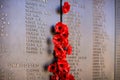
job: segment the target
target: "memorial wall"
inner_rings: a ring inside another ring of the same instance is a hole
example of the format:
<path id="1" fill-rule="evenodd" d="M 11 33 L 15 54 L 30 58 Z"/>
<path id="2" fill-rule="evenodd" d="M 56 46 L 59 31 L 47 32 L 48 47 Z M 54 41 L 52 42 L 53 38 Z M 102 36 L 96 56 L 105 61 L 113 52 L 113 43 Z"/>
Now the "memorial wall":
<path id="1" fill-rule="evenodd" d="M 71 72 L 72 73 L 73 73 L 76 79 L 77 80 L 114 80 L 114 42 L 115 24 L 115 17 L 114 4 L 115 6 L 114 0 L 73 0 L 68 0 L 71 4 L 72 7 L 70 13 L 68 13 L 68 15 L 63 16 L 63 21 L 69 25 L 70 29 L 70 41 L 73 46 L 73 54 L 70 58 L 69 56 L 68 59 L 72 67 Z M 65 1 L 67 0 L 62 0 Z"/>
<path id="2" fill-rule="evenodd" d="M 0 80 L 49 80 L 50 75 L 53 75 L 45 68 L 52 62 L 54 57 L 53 54 L 53 48 L 54 46 L 52 41 L 53 33 L 53 29 L 55 24 L 60 21 L 60 14 L 58 10 L 60 7 L 60 0 L 0 0 Z M 69 26 L 69 41 L 73 48 L 72 51 L 72 55 L 67 56 L 67 59 L 70 65 L 71 69 L 70 73 L 74 74 L 75 80 L 120 80 L 120 44 L 120 23 L 119 25 L 120 19 L 120 0 L 66 0 L 62 0 L 62 4 L 67 1 L 71 4 L 71 8 L 70 12 L 66 15 L 62 15 L 62 21 Z"/>
<path id="3" fill-rule="evenodd" d="M 115 66 L 114 69 L 115 67 L 115 80 L 120 80 L 120 35 L 119 37 L 120 33 L 120 0 L 116 0 L 116 3 L 115 8 L 116 6 L 115 11 L 115 27 L 116 25 L 115 30 L 115 60 L 114 58 L 115 62 L 115 64 L 114 62 Z"/>

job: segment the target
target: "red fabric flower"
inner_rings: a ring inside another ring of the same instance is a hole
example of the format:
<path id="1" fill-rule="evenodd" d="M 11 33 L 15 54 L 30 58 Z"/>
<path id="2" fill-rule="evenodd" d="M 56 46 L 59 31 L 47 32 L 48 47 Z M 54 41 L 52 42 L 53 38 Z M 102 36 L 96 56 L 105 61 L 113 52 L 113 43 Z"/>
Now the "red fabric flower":
<path id="1" fill-rule="evenodd" d="M 72 52 L 72 46 L 70 44 L 67 48 L 67 54 L 69 54 L 69 56 Z"/>
<path id="2" fill-rule="evenodd" d="M 57 64 L 58 66 L 58 70 L 63 73 L 66 72 L 64 73 L 68 73 L 70 69 L 70 67 L 66 60 L 58 60 Z"/>
<path id="3" fill-rule="evenodd" d="M 58 75 L 53 75 L 55 76 L 51 76 L 50 79 L 51 80 L 59 80 L 59 79 Z"/>
<path id="4" fill-rule="evenodd" d="M 66 37 L 67 39 L 69 34 L 68 31 L 67 30 L 65 31 L 61 34 L 62 37 L 66 39 Z"/>
<path id="5" fill-rule="evenodd" d="M 68 41 L 68 38 L 64 38 L 62 35 L 56 34 L 55 36 L 54 34 L 53 41 L 54 45 L 56 46 L 61 45 L 63 47 L 61 48 L 65 48 L 69 45 Z"/>
<path id="6" fill-rule="evenodd" d="M 67 25 L 62 23 L 63 22 L 58 22 L 55 26 L 55 31 L 56 33 L 60 33 L 60 34 L 64 32 L 67 32 L 68 34 L 68 29 Z"/>
<path id="7" fill-rule="evenodd" d="M 69 80 L 75 80 L 73 75 L 71 74 L 68 75 Z"/>
<path id="8" fill-rule="evenodd" d="M 73 75 L 71 74 L 67 74 L 66 78 L 68 78 L 65 80 L 75 80 Z"/>
<path id="9" fill-rule="evenodd" d="M 69 55 L 72 53 L 72 49 L 71 45 L 69 45 L 68 37 L 69 33 L 68 30 L 68 26 L 65 24 L 61 22 L 57 22 L 59 23 L 56 23 L 55 28 L 55 32 L 56 32 L 54 36 L 53 35 L 53 40 L 54 46 L 55 56 L 57 59 L 57 61 L 52 64 L 48 66 L 48 69 L 51 73 L 52 71 L 54 75 L 50 77 L 50 80 L 75 80 L 73 75 L 71 74 L 69 74 L 70 68 L 70 67 L 66 59 L 66 54 L 70 54 Z M 69 12 L 70 8 L 70 4 L 68 2 L 64 2 L 64 4 L 62 8 L 63 13 L 65 14 Z"/>
<path id="10" fill-rule="evenodd" d="M 54 45 L 62 45 L 62 43 L 63 39 L 61 35 L 57 34 L 55 36 L 54 34 L 53 41 Z"/>
<path id="11" fill-rule="evenodd" d="M 69 44 L 68 39 L 64 39 L 64 41 L 62 43 L 63 48 L 66 50 L 66 49 Z"/>
<path id="12" fill-rule="evenodd" d="M 63 46 L 58 45 L 54 47 L 55 52 L 55 56 L 60 59 L 65 59 L 66 57 L 66 51 L 61 47 Z"/>
<path id="13" fill-rule="evenodd" d="M 69 12 L 70 8 L 70 4 L 68 2 L 64 2 L 64 4 L 62 8 L 62 12 L 65 14 Z"/>
<path id="14" fill-rule="evenodd" d="M 57 69 L 57 66 L 55 62 L 54 64 L 50 64 L 48 67 L 48 71 L 51 72 L 56 73 Z"/>

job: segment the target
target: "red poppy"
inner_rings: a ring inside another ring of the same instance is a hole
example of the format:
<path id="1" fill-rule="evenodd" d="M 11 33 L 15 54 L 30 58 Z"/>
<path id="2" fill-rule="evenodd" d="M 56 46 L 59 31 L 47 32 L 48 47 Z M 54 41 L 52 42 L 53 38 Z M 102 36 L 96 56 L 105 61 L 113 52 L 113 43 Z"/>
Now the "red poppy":
<path id="1" fill-rule="evenodd" d="M 68 39 L 64 39 L 62 43 L 63 48 L 66 50 L 68 45 L 69 45 Z"/>
<path id="2" fill-rule="evenodd" d="M 48 67 L 48 71 L 51 72 L 56 73 L 57 69 L 57 66 L 55 62 L 54 64 L 50 64 Z"/>
<path id="3" fill-rule="evenodd" d="M 58 66 L 58 70 L 63 73 L 66 72 L 64 73 L 68 73 L 70 69 L 70 67 L 67 61 L 65 60 L 58 60 L 57 64 Z"/>
<path id="4" fill-rule="evenodd" d="M 63 46 L 57 45 L 54 47 L 55 52 L 55 56 L 60 59 L 66 59 L 66 51 L 61 47 Z"/>
<path id="5" fill-rule="evenodd" d="M 70 44 L 67 48 L 67 54 L 69 54 L 69 56 L 72 52 L 72 46 Z"/>
<path id="6" fill-rule="evenodd" d="M 62 12 L 65 14 L 69 12 L 70 10 L 70 4 L 68 2 L 64 2 L 64 4 L 62 8 Z"/>
<path id="7" fill-rule="evenodd" d="M 50 79 L 51 80 L 59 80 L 59 79 L 58 75 L 53 75 L 55 76 L 51 76 Z"/>
<path id="8" fill-rule="evenodd" d="M 68 38 L 68 34 L 69 35 L 68 31 L 64 31 L 61 35 L 63 38 Z"/>
<path id="9" fill-rule="evenodd" d="M 71 74 L 69 74 L 70 68 L 70 67 L 67 61 L 66 60 L 66 54 L 70 54 L 69 55 L 72 53 L 72 49 L 71 45 L 69 45 L 68 37 L 69 33 L 68 30 L 68 26 L 65 24 L 61 22 L 58 22 L 57 24 L 56 22 L 55 29 L 56 34 L 53 36 L 53 40 L 54 46 L 55 56 L 57 59 L 58 60 L 54 63 L 48 66 L 48 69 L 51 73 L 52 71 L 54 75 L 50 77 L 50 80 L 75 80 L 73 75 Z M 69 12 L 70 8 L 70 4 L 68 2 L 64 2 L 64 4 L 62 8 L 63 13 L 65 14 Z"/>
<path id="10" fill-rule="evenodd" d="M 58 22 L 55 26 L 55 31 L 56 33 L 60 33 L 60 34 L 64 32 L 68 32 L 68 29 L 67 25 L 62 23 L 63 22 Z"/>
<path id="11" fill-rule="evenodd" d="M 70 79 L 66 77 L 68 73 L 67 73 L 63 72 L 65 73 L 60 73 L 59 76 L 60 79 L 63 80 L 68 80 Z"/>
<path id="12" fill-rule="evenodd" d="M 54 34 L 53 41 L 54 45 L 62 45 L 62 43 L 63 39 L 61 35 L 57 34 L 55 36 Z"/>
<path id="13" fill-rule="evenodd" d="M 71 80 L 75 80 L 73 75 L 72 74 L 68 74 L 68 79 Z"/>
<path id="14" fill-rule="evenodd" d="M 54 45 L 57 46 L 55 45 L 60 45 L 64 48 L 65 48 L 69 45 L 68 40 L 68 38 L 65 38 L 58 34 L 56 34 L 55 36 L 54 34 L 53 41 Z"/>

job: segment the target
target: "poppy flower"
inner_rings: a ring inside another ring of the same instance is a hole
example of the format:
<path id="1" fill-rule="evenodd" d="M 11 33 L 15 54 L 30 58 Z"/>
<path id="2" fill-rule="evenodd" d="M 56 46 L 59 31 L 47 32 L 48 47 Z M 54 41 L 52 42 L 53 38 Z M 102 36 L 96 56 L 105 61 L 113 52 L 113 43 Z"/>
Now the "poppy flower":
<path id="1" fill-rule="evenodd" d="M 69 45 L 68 40 L 68 38 L 64 38 L 64 37 L 58 34 L 57 34 L 53 36 L 53 42 L 55 46 L 57 45 L 61 45 L 64 49 L 65 48 Z"/>
<path id="2" fill-rule="evenodd" d="M 58 60 L 57 65 L 58 65 L 58 69 L 59 71 L 65 73 L 63 72 L 68 73 L 70 69 L 70 67 L 67 61 L 65 60 Z"/>
<path id="3" fill-rule="evenodd" d="M 64 76 L 64 80 L 75 80 L 73 75 L 71 74 L 67 74 Z"/>
<path id="4" fill-rule="evenodd" d="M 62 12 L 65 14 L 69 12 L 70 10 L 70 4 L 68 2 L 64 2 L 64 4 L 62 8 Z"/>
<path id="5" fill-rule="evenodd" d="M 57 34 L 55 36 L 54 34 L 53 41 L 54 45 L 62 45 L 62 43 L 63 39 L 61 35 Z"/>
<path id="6" fill-rule="evenodd" d="M 66 39 L 66 37 L 67 39 L 69 34 L 68 31 L 63 31 L 65 32 L 61 33 L 61 36 Z"/>
<path id="7" fill-rule="evenodd" d="M 75 80 L 73 75 L 71 74 L 69 74 L 70 69 L 70 65 L 68 63 L 66 59 L 66 54 L 70 55 L 72 52 L 72 47 L 69 43 L 68 38 L 69 34 L 68 30 L 68 26 L 65 24 L 61 22 L 57 22 L 59 23 L 56 23 L 55 28 L 55 35 L 53 36 L 54 50 L 55 54 L 55 58 L 57 58 L 56 62 L 53 62 L 55 63 L 49 65 L 48 67 L 48 71 L 51 72 L 53 72 L 53 76 L 50 77 L 50 80 Z M 68 2 L 64 2 L 64 4 L 62 8 L 62 12 L 65 14 L 69 12 L 70 10 L 70 4 Z"/>
<path id="8" fill-rule="evenodd" d="M 60 59 L 65 59 L 66 57 L 66 51 L 61 47 L 63 46 L 57 45 L 54 47 L 55 52 L 55 56 Z"/>
<path id="9" fill-rule="evenodd" d="M 72 46 L 70 44 L 67 48 L 67 54 L 69 54 L 69 56 L 72 52 Z"/>
<path id="10" fill-rule="evenodd" d="M 59 80 L 59 79 L 58 75 L 53 75 L 55 76 L 51 76 L 50 79 L 51 80 Z"/>
<path id="11" fill-rule="evenodd" d="M 57 69 L 57 66 L 55 62 L 54 64 L 50 64 L 48 67 L 48 71 L 51 72 L 56 73 Z"/>
<path id="12" fill-rule="evenodd" d="M 64 49 L 65 50 L 66 50 L 68 45 L 69 45 L 68 39 L 63 39 L 62 44 L 62 45 Z"/>
<path id="13" fill-rule="evenodd" d="M 73 75 L 72 74 L 68 74 L 67 78 L 70 80 L 75 80 Z"/>
<path id="14" fill-rule="evenodd" d="M 67 25 L 62 23 L 63 22 L 58 22 L 55 26 L 55 32 L 61 34 L 63 32 L 68 32 L 68 29 Z"/>
<path id="15" fill-rule="evenodd" d="M 60 75 L 59 76 L 60 80 L 68 80 L 70 79 L 66 77 L 68 73 L 63 72 L 65 73 L 62 72 L 58 74 Z"/>

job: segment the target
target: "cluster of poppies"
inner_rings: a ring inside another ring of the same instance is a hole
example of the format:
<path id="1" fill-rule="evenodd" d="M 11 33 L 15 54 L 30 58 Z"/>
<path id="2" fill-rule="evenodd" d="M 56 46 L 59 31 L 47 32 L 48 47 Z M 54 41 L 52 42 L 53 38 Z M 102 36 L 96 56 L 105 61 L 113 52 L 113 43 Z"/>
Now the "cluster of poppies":
<path id="1" fill-rule="evenodd" d="M 69 73 L 70 69 L 70 65 L 68 63 L 66 59 L 66 55 L 68 54 L 69 56 L 72 52 L 72 48 L 70 44 L 69 45 L 68 37 L 69 33 L 68 26 L 65 24 L 61 22 L 58 22 L 55 26 L 55 35 L 53 36 L 54 50 L 55 54 L 54 54 L 57 59 L 57 61 L 52 64 L 51 63 L 48 67 L 48 71 L 52 72 L 54 75 L 50 77 L 50 80 L 74 80 L 74 76 L 73 75 Z M 62 8 L 62 12 L 65 14 L 69 12 L 70 8 L 70 4 L 67 2 L 65 2 L 63 7 Z"/>

